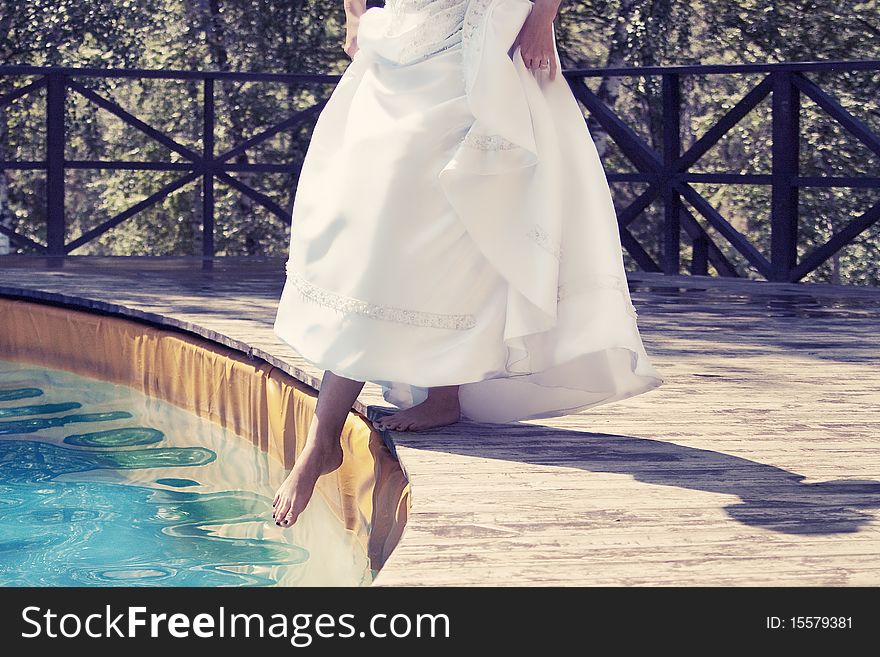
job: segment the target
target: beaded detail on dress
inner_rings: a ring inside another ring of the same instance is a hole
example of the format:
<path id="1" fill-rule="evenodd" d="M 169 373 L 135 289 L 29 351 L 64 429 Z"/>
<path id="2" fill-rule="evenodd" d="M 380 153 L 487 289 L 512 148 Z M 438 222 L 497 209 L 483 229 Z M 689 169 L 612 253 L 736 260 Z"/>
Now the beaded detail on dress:
<path id="1" fill-rule="evenodd" d="M 286 264 L 287 277 L 297 288 L 304 298 L 323 306 L 345 314 L 354 313 L 372 318 L 425 327 L 455 330 L 465 330 L 476 326 L 476 318 L 471 314 L 445 314 L 414 310 L 376 304 L 330 291 L 315 285 L 306 279 L 293 268 L 292 262 L 288 260 Z"/>
<path id="2" fill-rule="evenodd" d="M 552 255 L 558 260 L 562 260 L 562 246 L 553 240 L 547 231 L 542 227 L 536 224 L 529 230 L 528 235 L 534 241 L 543 249 Z"/>
<path id="3" fill-rule="evenodd" d="M 519 146 L 500 135 L 480 135 L 469 132 L 462 141 L 465 145 L 482 150 L 506 150 L 518 148 Z"/>
<path id="4" fill-rule="evenodd" d="M 466 9 L 463 19 L 462 33 L 463 53 L 463 78 L 466 71 L 474 70 L 482 49 L 482 40 L 477 30 L 481 26 L 482 18 L 489 6 L 495 0 L 470 0 L 466 3 Z"/>

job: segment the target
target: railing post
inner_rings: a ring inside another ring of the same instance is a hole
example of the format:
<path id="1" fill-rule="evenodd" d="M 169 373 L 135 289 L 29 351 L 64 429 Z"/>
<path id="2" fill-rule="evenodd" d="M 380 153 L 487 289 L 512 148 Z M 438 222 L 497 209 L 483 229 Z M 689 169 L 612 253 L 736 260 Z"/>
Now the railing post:
<path id="1" fill-rule="evenodd" d="M 708 275 L 708 262 L 709 242 L 705 236 L 700 235 L 693 240 L 692 245 L 691 275 Z"/>
<path id="2" fill-rule="evenodd" d="M 65 255 L 65 246 L 65 110 L 66 80 L 61 73 L 47 73 L 46 116 L 46 165 L 47 239 L 48 255 Z"/>
<path id="3" fill-rule="evenodd" d="M 798 215 L 799 190 L 793 179 L 799 173 L 799 124 L 800 104 L 799 91 L 792 81 L 792 71 L 778 71 L 773 73 L 772 110 L 772 198 L 771 221 L 771 247 L 772 281 L 790 281 L 791 270 L 797 265 Z"/>
<path id="4" fill-rule="evenodd" d="M 680 76 L 676 73 L 663 73 L 662 78 L 663 127 L 663 168 L 661 176 L 662 194 L 664 209 L 663 269 L 665 274 L 678 274 L 680 265 L 680 225 L 681 199 L 674 187 L 674 164 L 680 155 Z"/>
<path id="5" fill-rule="evenodd" d="M 215 210 L 213 165 L 215 156 L 215 116 L 214 93 L 214 78 L 207 76 L 204 80 L 203 111 L 203 157 L 209 165 L 204 173 L 202 183 L 202 239 L 202 257 L 214 258 L 214 210 Z"/>

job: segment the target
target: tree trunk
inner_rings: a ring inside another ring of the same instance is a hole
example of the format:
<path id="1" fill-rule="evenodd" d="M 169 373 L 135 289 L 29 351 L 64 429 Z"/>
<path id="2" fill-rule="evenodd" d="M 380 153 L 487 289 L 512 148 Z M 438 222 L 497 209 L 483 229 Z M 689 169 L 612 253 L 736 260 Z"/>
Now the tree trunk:
<path id="1" fill-rule="evenodd" d="M 220 12 L 219 0 L 198 0 L 201 9 L 203 30 L 205 34 L 212 65 L 218 70 L 225 71 L 230 69 L 230 60 L 226 43 L 226 38 L 222 16 Z M 254 226 L 252 222 L 255 210 L 253 201 L 243 194 L 236 192 L 235 208 L 237 216 L 230 219 L 238 224 L 246 235 L 245 242 L 246 255 L 257 255 L 259 251 L 259 240 L 254 240 L 252 236 Z M 232 108 L 238 105 L 238 83 L 227 81 L 216 84 L 216 91 L 226 99 L 226 106 L 230 111 L 230 131 L 231 143 L 235 145 L 245 140 L 245 129 Z M 245 152 L 234 157 L 237 164 L 246 164 L 249 158 Z"/>
<path id="2" fill-rule="evenodd" d="M 8 180 L 6 170 L 0 170 L 0 225 L 11 230 L 13 223 L 13 217 L 10 205 Z M 7 148 L 8 134 L 7 115 L 4 107 L 0 107 L 0 160 L 5 160 L 7 156 Z M 12 253 L 13 249 L 9 238 L 6 234 L 0 233 L 0 255 L 6 255 Z"/>
<path id="3" fill-rule="evenodd" d="M 611 37 L 607 58 L 605 64 L 606 68 L 621 67 L 625 65 L 626 46 L 627 38 L 626 26 L 631 17 L 636 6 L 638 0 L 620 0 L 617 14 L 613 23 L 614 27 Z M 618 99 L 620 87 L 624 78 L 620 76 L 603 77 L 597 91 L 597 95 L 608 107 L 614 107 Z M 608 147 L 608 134 L 590 118 L 588 122 L 590 130 L 594 135 L 596 146 L 600 156 L 604 156 Z"/>

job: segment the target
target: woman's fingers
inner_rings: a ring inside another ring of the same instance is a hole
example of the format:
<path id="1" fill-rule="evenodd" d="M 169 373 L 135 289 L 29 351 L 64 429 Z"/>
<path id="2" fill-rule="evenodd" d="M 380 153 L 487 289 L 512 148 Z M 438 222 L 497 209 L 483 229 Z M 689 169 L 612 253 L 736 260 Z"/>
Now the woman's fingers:
<path id="1" fill-rule="evenodd" d="M 552 22 L 555 17 L 555 10 L 548 12 L 547 7 L 535 5 L 514 40 L 514 48 L 519 47 L 520 56 L 528 69 L 535 70 L 543 70 L 550 74 L 551 79 L 555 79 L 556 72 L 555 39 Z"/>
<path id="2" fill-rule="evenodd" d="M 557 64 L 553 53 L 538 55 L 528 55 L 521 52 L 522 58 L 527 68 L 534 70 L 540 70 L 549 73 L 551 80 L 555 79 L 557 68 Z"/>

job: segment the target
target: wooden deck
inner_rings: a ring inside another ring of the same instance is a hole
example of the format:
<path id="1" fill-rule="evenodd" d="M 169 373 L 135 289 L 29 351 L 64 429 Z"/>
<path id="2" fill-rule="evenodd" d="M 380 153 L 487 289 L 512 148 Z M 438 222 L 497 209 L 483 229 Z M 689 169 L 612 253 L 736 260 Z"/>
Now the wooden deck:
<path id="1" fill-rule="evenodd" d="M 413 486 L 413 513 L 400 544 L 377 579 L 379 585 L 567 584 L 590 585 L 879 585 L 880 576 L 880 290 L 632 274 L 631 285 L 646 347 L 666 385 L 639 397 L 564 418 L 507 425 L 462 424 L 422 434 L 394 433 L 392 438 Z M 321 376 L 276 337 L 271 330 L 284 276 L 283 258 L 227 258 L 203 270 L 200 258 L 65 258 L 60 266 L 44 258 L 0 257 L 0 292 L 54 300 L 88 299 L 87 305 L 184 327 L 264 358 L 316 386 Z M 366 406 L 385 406 L 377 387 L 368 384 L 359 401 Z"/>

